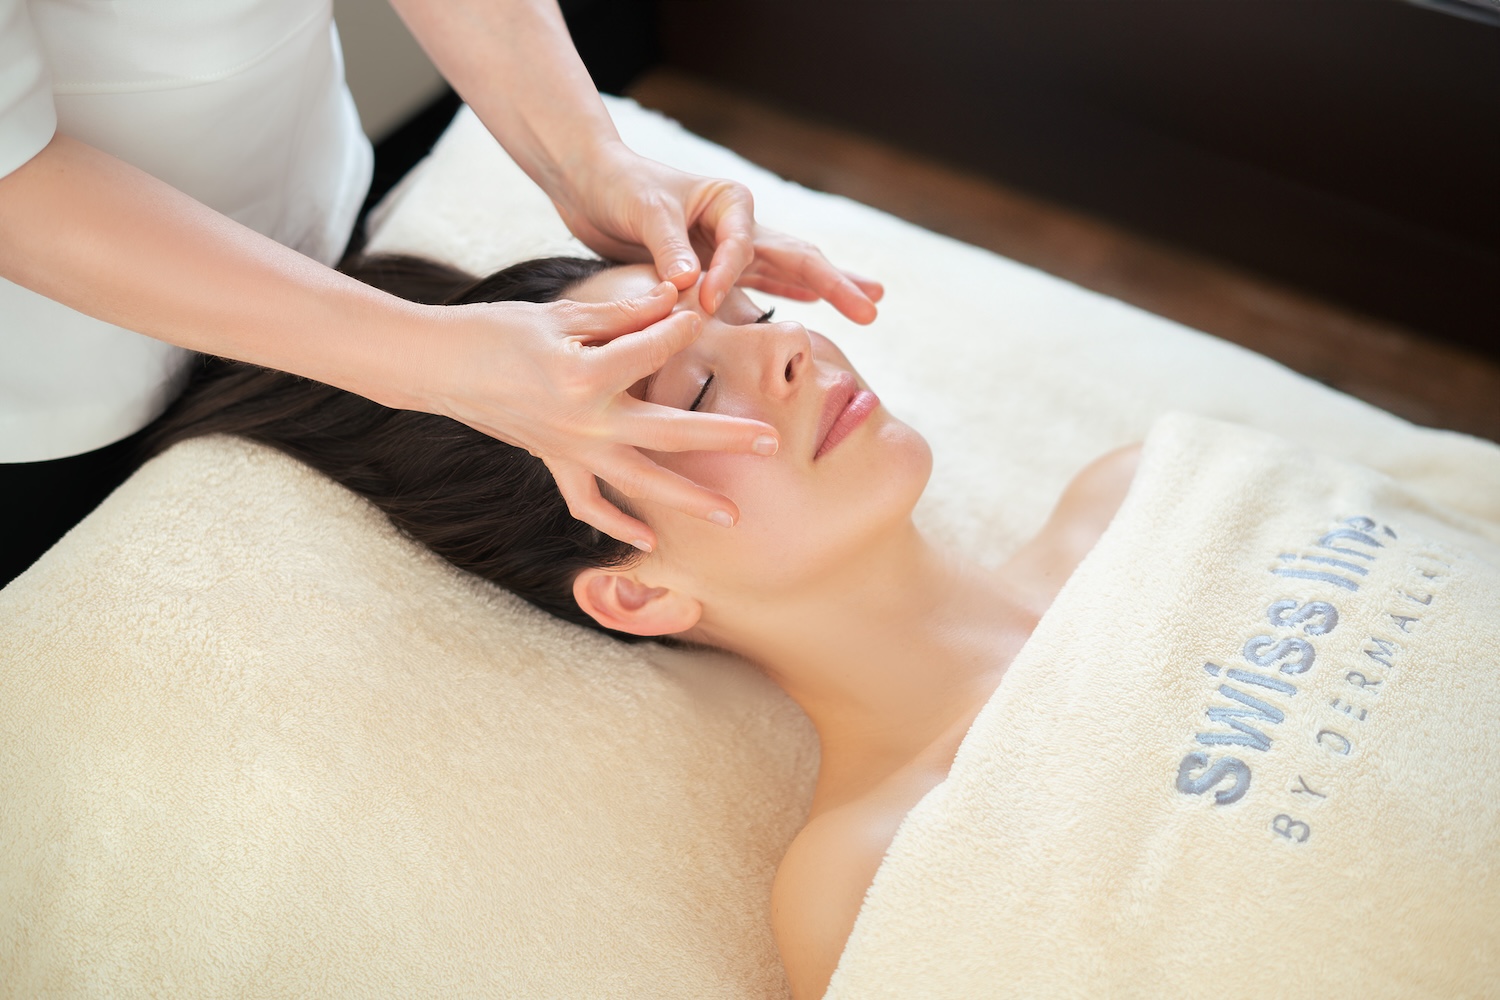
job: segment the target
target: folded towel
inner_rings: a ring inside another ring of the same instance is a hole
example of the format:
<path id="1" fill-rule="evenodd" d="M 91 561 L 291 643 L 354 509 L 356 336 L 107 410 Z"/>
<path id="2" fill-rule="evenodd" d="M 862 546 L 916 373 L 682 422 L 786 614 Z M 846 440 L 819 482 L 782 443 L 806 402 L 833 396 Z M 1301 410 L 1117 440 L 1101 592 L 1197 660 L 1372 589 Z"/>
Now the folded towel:
<path id="1" fill-rule="evenodd" d="M 232 438 L 191 440 L 150 463 L 0 598 L 0 997 L 738 997 L 775 995 L 786 988 L 769 930 L 769 887 L 783 848 L 800 824 L 817 753 L 812 731 L 795 707 L 758 673 L 726 657 L 628 645 L 558 622 L 403 539 L 373 507 L 282 454 Z"/>
<path id="2" fill-rule="evenodd" d="M 1479 997 L 1500 988 L 1500 526 L 1433 505 L 1384 476 L 1255 431 L 1184 416 L 1163 418 L 1148 440 L 1137 480 L 1113 524 L 1058 597 L 964 740 L 950 775 L 907 816 L 874 881 L 829 990 L 828 997 Z"/>

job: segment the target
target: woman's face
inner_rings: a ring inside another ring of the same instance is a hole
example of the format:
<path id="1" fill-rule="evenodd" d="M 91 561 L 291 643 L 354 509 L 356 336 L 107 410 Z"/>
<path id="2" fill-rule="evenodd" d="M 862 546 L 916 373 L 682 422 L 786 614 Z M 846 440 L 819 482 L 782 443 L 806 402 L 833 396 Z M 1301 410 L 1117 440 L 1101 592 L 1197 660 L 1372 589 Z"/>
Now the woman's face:
<path id="1" fill-rule="evenodd" d="M 833 342 L 793 321 L 773 322 L 737 288 L 711 317 L 701 310 L 695 288 L 683 293 L 677 308 L 697 311 L 703 322 L 702 335 L 691 345 L 671 358 L 655 376 L 632 387 L 632 394 L 661 405 L 761 420 L 774 426 L 781 436 L 779 452 L 772 457 L 714 452 L 650 453 L 663 466 L 734 499 L 742 515 L 737 525 L 726 529 L 653 503 L 637 502 L 635 510 L 658 534 L 658 548 L 647 561 L 673 578 L 670 585 L 691 587 L 708 614 L 718 599 L 732 600 L 813 583 L 870 544 L 878 534 L 906 523 L 930 473 L 931 453 L 920 435 L 888 414 Z M 567 297 L 586 302 L 612 301 L 648 292 L 659 281 L 652 266 L 640 265 L 607 269 L 570 290 Z"/>

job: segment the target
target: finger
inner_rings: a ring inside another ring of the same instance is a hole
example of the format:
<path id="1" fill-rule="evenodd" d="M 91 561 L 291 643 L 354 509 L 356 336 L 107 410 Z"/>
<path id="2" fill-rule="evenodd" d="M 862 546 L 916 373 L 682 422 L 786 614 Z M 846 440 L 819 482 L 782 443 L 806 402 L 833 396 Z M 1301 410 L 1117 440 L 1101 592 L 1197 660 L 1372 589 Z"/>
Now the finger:
<path id="1" fill-rule="evenodd" d="M 760 260 L 767 266 L 762 274 L 801 284 L 827 301 L 847 317 L 857 323 L 869 324 L 878 314 L 874 303 L 857 284 L 827 261 L 819 251 L 806 245 L 788 249 L 777 247 L 759 251 Z"/>
<path id="2" fill-rule="evenodd" d="M 753 202 L 748 190 L 738 185 L 729 185 L 710 205 L 703 222 L 712 225 L 715 248 L 698 299 L 707 313 L 714 313 L 755 257 Z"/>
<path id="3" fill-rule="evenodd" d="M 769 269 L 763 273 L 747 271 L 738 279 L 742 286 L 786 298 L 794 298 L 799 301 L 818 301 L 821 296 L 804 285 L 792 285 Z M 873 304 L 885 297 L 885 284 L 843 271 L 845 275 Z"/>
<path id="4" fill-rule="evenodd" d="M 661 505 L 724 527 L 731 527 L 739 520 L 740 512 L 736 505 L 723 495 L 703 487 L 656 464 L 633 448 L 621 447 L 613 450 L 611 460 L 594 470 L 596 475 L 628 498 Z"/>
<path id="5" fill-rule="evenodd" d="M 702 321 L 695 312 L 680 311 L 630 336 L 616 338 L 585 357 L 585 363 L 602 373 L 603 384 L 612 392 L 621 392 L 659 370 L 669 358 L 695 341 L 701 333 Z"/>
<path id="6" fill-rule="evenodd" d="M 551 472 L 572 516 L 609 536 L 646 552 L 654 550 L 658 540 L 651 528 L 643 522 L 624 513 L 601 494 L 595 476 L 582 466 L 568 460 L 543 460 Z"/>
<path id="7" fill-rule="evenodd" d="M 778 278 L 767 275 L 751 274 L 747 272 L 740 280 L 741 287 L 751 289 L 784 298 L 805 302 L 817 301 L 820 297 L 814 292 L 799 284 L 792 284 Z"/>
<path id="8" fill-rule="evenodd" d="M 642 241 L 651 254 L 659 276 L 681 290 L 691 288 L 697 281 L 701 272 L 699 260 L 693 249 L 688 235 L 686 221 L 679 207 L 662 205 L 650 208 L 642 226 Z"/>
<path id="9" fill-rule="evenodd" d="M 774 455 L 779 448 L 779 434 L 773 426 L 761 421 L 718 414 L 692 412 L 630 398 L 621 402 L 619 419 L 613 426 L 615 439 L 622 443 L 656 452 L 715 451 Z"/>
<path id="10" fill-rule="evenodd" d="M 567 301 L 559 305 L 564 314 L 561 321 L 567 335 L 579 337 L 590 343 L 608 343 L 623 335 L 638 332 L 659 322 L 670 315 L 678 297 L 678 291 L 670 282 L 662 281 L 644 295 L 603 303 L 583 303 Z"/>
<path id="11" fill-rule="evenodd" d="M 883 298 L 885 291 L 883 284 L 879 282 L 846 270 L 842 272 L 846 278 L 853 282 L 872 302 L 878 303 Z"/>

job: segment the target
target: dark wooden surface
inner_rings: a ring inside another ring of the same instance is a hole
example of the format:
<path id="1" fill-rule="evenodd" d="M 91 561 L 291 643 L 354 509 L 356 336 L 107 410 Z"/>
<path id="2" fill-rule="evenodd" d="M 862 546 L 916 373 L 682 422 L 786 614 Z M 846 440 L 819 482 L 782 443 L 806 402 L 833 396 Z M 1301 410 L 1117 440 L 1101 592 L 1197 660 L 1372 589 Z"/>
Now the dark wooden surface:
<path id="1" fill-rule="evenodd" d="M 682 122 L 687 128 L 805 186 L 851 197 L 926 227 L 983 247 L 1267 355 L 1296 370 L 1423 425 L 1453 429 L 1500 441 L 1500 365 L 1472 351 L 1426 339 L 1398 326 L 1370 318 L 1250 274 L 1003 186 L 984 176 L 958 169 L 847 130 L 781 111 L 757 99 L 679 71 L 657 69 L 632 85 L 629 96 Z"/>
<path id="2" fill-rule="evenodd" d="M 1185 247 L 1409 329 L 1500 357 L 1500 26 L 1395 0 L 834 0 L 657 0 L 661 52 L 667 64 L 806 116 L 900 145 L 1176 246 Z"/>

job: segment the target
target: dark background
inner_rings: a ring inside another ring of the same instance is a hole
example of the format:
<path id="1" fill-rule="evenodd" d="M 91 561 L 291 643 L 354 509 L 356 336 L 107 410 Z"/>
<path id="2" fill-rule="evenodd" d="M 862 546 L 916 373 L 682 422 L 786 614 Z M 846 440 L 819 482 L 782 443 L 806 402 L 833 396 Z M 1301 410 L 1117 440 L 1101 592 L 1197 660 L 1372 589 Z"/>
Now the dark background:
<path id="1" fill-rule="evenodd" d="M 910 149 L 1418 332 L 1500 357 L 1500 0 L 1050 0 L 562 0 L 575 41 L 601 90 L 618 93 L 653 65 L 683 69 L 812 119 L 831 122 Z M 424 152 L 457 105 L 451 98 L 408 147 Z M 389 154 L 400 131 L 382 146 L 381 169 L 398 177 L 405 167 Z"/>

